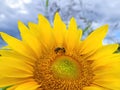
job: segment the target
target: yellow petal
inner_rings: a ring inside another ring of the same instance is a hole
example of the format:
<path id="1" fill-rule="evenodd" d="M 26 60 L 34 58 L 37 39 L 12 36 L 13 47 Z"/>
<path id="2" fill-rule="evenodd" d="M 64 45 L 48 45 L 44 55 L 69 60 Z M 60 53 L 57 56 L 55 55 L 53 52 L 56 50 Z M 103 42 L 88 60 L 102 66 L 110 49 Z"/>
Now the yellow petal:
<path id="1" fill-rule="evenodd" d="M 108 30 L 108 25 L 105 25 L 101 27 L 92 32 L 86 39 L 82 42 L 80 50 L 81 54 L 89 54 L 93 53 L 102 46 L 102 41 L 105 37 Z"/>
<path id="2" fill-rule="evenodd" d="M 77 24 L 75 18 L 72 17 L 70 21 L 70 23 L 68 29 L 68 30 L 76 32 L 77 30 Z"/>
<path id="3" fill-rule="evenodd" d="M 19 40 L 5 33 L 1 33 L 3 32 L 0 33 L 5 42 L 14 50 L 19 53 L 26 56 L 31 58 L 35 57 L 35 55 L 31 49 L 32 48 L 29 48 L 26 44 Z"/>
<path id="4" fill-rule="evenodd" d="M 39 27 L 43 28 L 41 29 L 46 28 L 48 31 L 51 27 L 51 26 L 49 22 L 43 15 L 39 14 L 38 17 L 39 21 L 38 19 L 38 22 Z"/>
<path id="5" fill-rule="evenodd" d="M 8 90 L 16 90 L 14 89 L 18 86 L 14 85 L 16 86 L 12 86 L 8 88 L 6 89 Z"/>
<path id="6" fill-rule="evenodd" d="M 109 54 L 111 55 L 107 55 L 103 57 L 102 56 L 102 60 L 101 57 L 94 61 L 95 62 L 91 65 L 95 68 L 100 66 L 109 65 L 113 65 L 115 63 L 119 63 L 120 61 L 120 54 Z"/>
<path id="7" fill-rule="evenodd" d="M 15 58 L 24 62 L 28 64 L 33 66 L 36 60 L 26 57 L 12 50 L 6 49 L 2 49 L 1 48 L 0 53 L 3 57 L 10 57 Z"/>
<path id="8" fill-rule="evenodd" d="M 115 78 L 115 76 L 111 77 L 107 76 L 102 76 L 104 77 L 100 77 L 96 79 L 93 83 L 94 85 L 103 87 L 105 90 L 120 90 L 120 84 L 119 86 L 120 82 L 120 78 Z"/>
<path id="9" fill-rule="evenodd" d="M 4 77 L 0 76 L 0 88 L 7 86 L 13 85 L 19 83 L 26 81 L 24 80 L 26 79 L 14 78 Z"/>
<path id="10" fill-rule="evenodd" d="M 63 21 L 62 21 L 60 16 L 58 12 L 57 14 L 56 12 L 54 22 L 54 28 L 53 26 L 54 32 L 54 33 L 57 45 L 59 46 L 63 46 L 65 39 L 64 41 L 66 32 L 66 26 Z"/>
<path id="11" fill-rule="evenodd" d="M 96 77 L 108 76 L 112 76 L 118 78 L 116 77 L 120 78 L 119 74 L 120 76 L 120 69 L 119 71 L 120 66 L 120 62 L 115 62 L 117 63 L 113 63 L 109 64 L 109 63 L 103 66 L 99 66 L 94 69 L 94 74 L 95 72 Z"/>
<path id="12" fill-rule="evenodd" d="M 114 62 L 109 64 L 108 62 L 106 65 L 97 67 L 95 71 L 94 69 L 94 75 L 95 73 L 94 80 L 93 84 L 95 84 L 103 87 L 110 88 L 107 90 L 111 89 L 109 90 L 120 90 L 120 84 L 119 86 L 120 82 L 120 69 L 119 71 L 120 66 L 120 62 L 116 62 L 115 64 Z"/>
<path id="13" fill-rule="evenodd" d="M 17 86 L 15 90 L 36 90 L 40 87 L 39 86 L 35 81 L 31 81 L 18 85 L 18 88 Z"/>
<path id="14" fill-rule="evenodd" d="M 68 30 L 66 36 L 66 44 L 68 51 L 76 50 L 74 49 L 77 47 L 78 49 L 77 45 L 78 47 L 78 44 L 80 41 L 82 34 L 82 30 L 77 30 L 77 26 L 76 22 L 74 18 L 73 17 L 70 21 L 69 29 Z"/>
<path id="15" fill-rule="evenodd" d="M 33 48 L 32 49 L 36 54 L 38 57 L 39 59 L 41 49 L 40 45 L 40 41 L 34 36 L 33 36 L 28 28 L 20 21 L 18 21 L 18 26 L 20 31 L 20 35 L 21 35 L 23 41 L 27 44 L 29 44 L 27 45 L 31 47 L 29 48 Z M 35 30 L 35 29 L 34 28 L 34 30 Z M 34 43 L 34 44 L 33 45 L 33 43 Z"/>
<path id="16" fill-rule="evenodd" d="M 0 76 L 7 77 L 23 78 L 25 78 L 32 77 L 33 75 L 33 67 L 32 67 L 21 60 L 15 58 L 7 57 L 2 57 L 4 56 L 0 57 Z"/>
<path id="17" fill-rule="evenodd" d="M 39 41 L 41 39 L 37 37 L 40 37 L 39 26 L 38 24 L 30 22 L 28 22 L 28 26 L 30 30 L 29 30 L 33 36 L 36 36 L 34 37 L 38 38 Z"/>
<path id="18" fill-rule="evenodd" d="M 106 55 L 110 55 L 116 51 L 119 45 L 117 44 L 109 44 L 111 45 L 106 45 L 97 50 L 95 54 L 94 52 L 94 55 L 91 55 L 93 56 L 88 59 L 94 60 L 104 57 L 106 57 Z"/>
<path id="19" fill-rule="evenodd" d="M 101 88 L 96 86 L 90 86 L 88 87 L 84 87 L 83 90 L 105 90 Z"/>
<path id="20" fill-rule="evenodd" d="M 42 49 L 44 46 L 45 50 L 47 48 L 52 48 L 52 47 L 54 44 L 54 39 L 51 26 L 47 19 L 45 17 L 41 15 L 39 15 L 38 19 L 39 19 L 37 28 L 36 29 L 37 32 L 35 33 L 34 27 L 36 26 L 34 24 L 30 22 L 31 23 L 28 23 L 29 28 L 34 32 L 32 33 L 36 35 L 36 33 L 40 34 L 36 36 L 39 38 L 39 39 L 42 45 Z"/>
<path id="21" fill-rule="evenodd" d="M 114 53 L 117 49 L 119 45 L 117 44 L 109 44 L 111 45 L 106 45 L 99 49 L 101 50 L 98 50 L 98 54 L 99 52 L 105 54 L 110 54 Z"/>
<path id="22" fill-rule="evenodd" d="M 10 49 L 10 47 L 8 45 L 1 48 L 2 49 Z"/>

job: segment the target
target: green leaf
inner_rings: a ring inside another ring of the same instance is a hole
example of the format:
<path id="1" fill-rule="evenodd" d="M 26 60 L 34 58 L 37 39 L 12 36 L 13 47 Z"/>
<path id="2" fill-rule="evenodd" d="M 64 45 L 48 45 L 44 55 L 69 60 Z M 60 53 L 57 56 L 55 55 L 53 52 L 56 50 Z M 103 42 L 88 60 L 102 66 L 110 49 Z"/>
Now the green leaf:
<path id="1" fill-rule="evenodd" d="M 88 26 L 83 30 L 83 34 L 91 28 L 92 23 L 88 23 Z"/>
<path id="2" fill-rule="evenodd" d="M 46 6 L 47 8 L 49 4 L 49 0 L 46 0 Z"/>
<path id="3" fill-rule="evenodd" d="M 6 89 L 12 86 L 5 86 L 7 87 L 0 88 L 0 90 L 8 90 Z"/>

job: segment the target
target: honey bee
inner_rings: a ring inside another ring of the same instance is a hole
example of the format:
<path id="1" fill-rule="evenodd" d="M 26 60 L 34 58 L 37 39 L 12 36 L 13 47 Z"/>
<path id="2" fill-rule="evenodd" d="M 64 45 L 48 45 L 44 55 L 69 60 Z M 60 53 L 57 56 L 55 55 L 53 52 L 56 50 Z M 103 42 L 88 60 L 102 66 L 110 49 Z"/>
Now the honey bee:
<path id="1" fill-rule="evenodd" d="M 64 54 L 66 52 L 64 47 L 60 48 L 62 47 L 56 47 L 58 48 L 54 48 L 56 49 L 54 50 L 56 54 Z"/>

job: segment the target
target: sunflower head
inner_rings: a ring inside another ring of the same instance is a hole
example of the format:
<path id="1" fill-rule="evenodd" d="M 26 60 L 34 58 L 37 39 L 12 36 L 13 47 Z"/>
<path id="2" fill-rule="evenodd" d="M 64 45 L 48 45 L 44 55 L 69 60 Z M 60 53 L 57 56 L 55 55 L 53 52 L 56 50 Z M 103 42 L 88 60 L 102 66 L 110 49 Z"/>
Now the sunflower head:
<path id="1" fill-rule="evenodd" d="M 21 21 L 18 21 L 18 27 L 20 31 L 21 39 L 21 40 L 15 38 L 3 32 L 0 32 L 0 34 L 3 39 L 8 45 L 8 46 L 1 49 L 0 50 L 0 87 L 9 86 L 13 86 L 7 89 L 10 90 L 27 90 L 25 89 L 34 90 L 120 90 L 120 85 L 119 87 L 120 79 L 120 69 L 119 71 L 120 63 L 120 55 L 116 53 L 114 53 L 118 47 L 118 44 L 102 45 L 102 42 L 108 30 L 108 25 L 100 26 L 102 27 L 98 28 L 91 33 L 85 40 L 81 40 L 82 34 L 82 30 L 77 28 L 76 20 L 73 18 L 70 19 L 70 22 L 67 29 L 65 24 L 62 20 L 58 12 L 57 14 L 56 12 L 54 20 L 53 25 L 52 27 L 49 22 L 44 16 L 40 15 L 39 15 L 37 24 L 30 22 L 28 23 L 28 27 L 24 25 Z"/>

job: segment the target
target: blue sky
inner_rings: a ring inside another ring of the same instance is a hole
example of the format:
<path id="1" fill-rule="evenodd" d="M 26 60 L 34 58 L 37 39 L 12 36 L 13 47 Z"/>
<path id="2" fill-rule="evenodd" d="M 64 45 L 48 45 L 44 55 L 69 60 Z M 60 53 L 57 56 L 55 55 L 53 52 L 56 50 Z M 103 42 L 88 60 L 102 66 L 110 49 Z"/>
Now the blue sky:
<path id="1" fill-rule="evenodd" d="M 120 43 L 120 10 L 119 12 L 120 4 L 120 0 L 65 0 L 49 0 L 49 4 L 47 8 L 46 6 L 46 0 L 0 0 L 0 22 L 0 31 L 3 31 L 9 33 L 9 34 L 14 36 L 19 37 L 19 34 L 17 26 L 17 21 L 20 20 L 24 22 L 26 25 L 28 21 L 37 22 L 37 15 L 40 13 L 46 16 L 49 20 L 52 23 L 55 11 L 59 11 L 63 19 L 67 24 L 69 20 L 73 15 L 75 17 L 79 26 L 83 29 L 87 26 L 88 23 L 92 23 L 92 28 L 96 28 L 100 26 L 105 24 L 109 24 L 110 28 L 109 27 L 109 32 L 106 39 L 104 41 L 105 45 L 107 43 Z M 0 40 L 0 46 L 4 44 L 2 40 Z"/>

